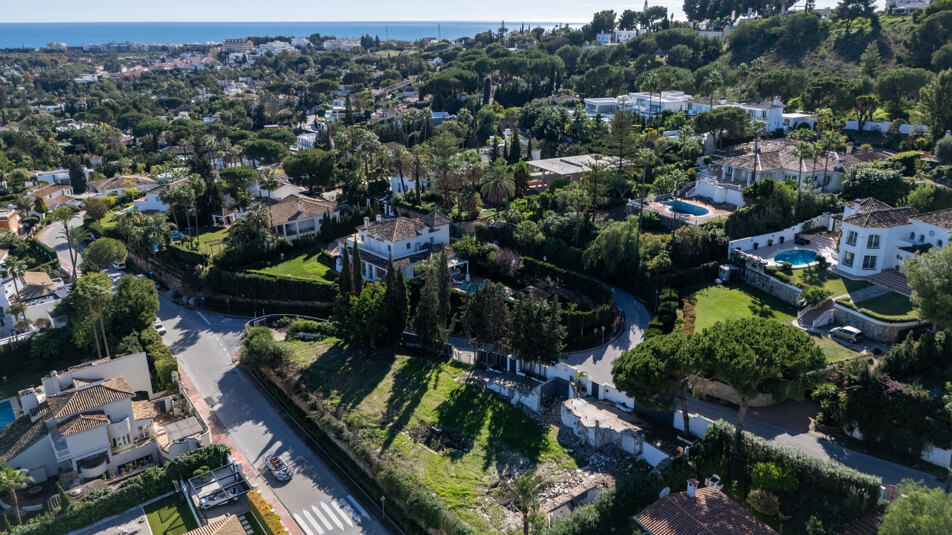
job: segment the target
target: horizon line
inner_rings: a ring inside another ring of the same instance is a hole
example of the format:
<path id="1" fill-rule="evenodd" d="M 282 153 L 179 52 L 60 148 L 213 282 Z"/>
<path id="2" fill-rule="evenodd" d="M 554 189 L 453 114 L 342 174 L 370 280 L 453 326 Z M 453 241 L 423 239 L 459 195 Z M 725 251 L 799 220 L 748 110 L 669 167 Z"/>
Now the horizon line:
<path id="1" fill-rule="evenodd" d="M 1 21 L 0 25 L 5 24 L 113 24 L 136 23 L 173 23 L 177 24 L 204 23 L 291 23 L 299 24 L 318 23 L 372 23 L 376 24 L 387 23 L 481 23 L 485 22 L 496 24 L 496 21 L 488 20 L 446 20 L 440 19 L 412 20 L 406 19 L 384 20 L 315 20 L 311 21 L 291 20 L 191 20 L 187 21 L 175 20 L 125 20 L 103 21 L 82 20 L 70 21 Z M 516 21 L 512 24 L 530 24 L 534 23 L 545 24 L 570 24 L 587 23 L 588 21 L 538 20 L 526 21 Z"/>

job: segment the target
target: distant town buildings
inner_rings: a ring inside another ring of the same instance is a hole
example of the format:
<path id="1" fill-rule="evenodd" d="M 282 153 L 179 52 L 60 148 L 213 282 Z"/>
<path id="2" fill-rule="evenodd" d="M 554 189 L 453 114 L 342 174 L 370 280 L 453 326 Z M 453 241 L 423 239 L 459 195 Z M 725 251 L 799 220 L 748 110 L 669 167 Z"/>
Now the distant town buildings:
<path id="1" fill-rule="evenodd" d="M 243 53 L 250 52 L 253 48 L 252 42 L 246 38 L 224 39 L 222 46 L 222 51 L 226 53 Z"/>

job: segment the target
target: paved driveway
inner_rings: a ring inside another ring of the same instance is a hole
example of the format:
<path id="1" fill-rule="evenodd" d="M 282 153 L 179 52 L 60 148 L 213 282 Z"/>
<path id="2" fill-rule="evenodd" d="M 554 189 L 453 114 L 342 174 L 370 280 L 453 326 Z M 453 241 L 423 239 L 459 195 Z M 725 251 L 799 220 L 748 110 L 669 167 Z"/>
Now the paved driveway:
<path id="1" fill-rule="evenodd" d="M 625 325 L 618 337 L 603 346 L 593 349 L 563 354 L 562 361 L 585 373 L 594 381 L 600 384 L 613 385 L 611 370 L 615 361 L 622 353 L 635 346 L 643 340 L 645 332 L 651 319 L 651 315 L 647 308 L 631 294 L 616 287 L 612 287 L 612 294 L 616 303 L 625 315 Z"/>

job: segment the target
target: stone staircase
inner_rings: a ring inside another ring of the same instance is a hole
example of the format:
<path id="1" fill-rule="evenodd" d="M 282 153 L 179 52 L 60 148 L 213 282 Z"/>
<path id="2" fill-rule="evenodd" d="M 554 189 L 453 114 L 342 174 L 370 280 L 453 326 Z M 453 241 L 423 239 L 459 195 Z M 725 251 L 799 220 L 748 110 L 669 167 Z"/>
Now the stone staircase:
<path id="1" fill-rule="evenodd" d="M 907 296 L 911 296 L 911 290 L 908 285 L 905 275 L 899 272 L 894 267 L 866 277 L 868 281 L 896 292 Z"/>
<path id="2" fill-rule="evenodd" d="M 820 316 L 834 308 L 834 303 L 832 299 L 828 299 L 818 306 L 805 312 L 798 314 L 797 323 L 801 328 L 809 330 L 813 328 L 815 322 Z"/>

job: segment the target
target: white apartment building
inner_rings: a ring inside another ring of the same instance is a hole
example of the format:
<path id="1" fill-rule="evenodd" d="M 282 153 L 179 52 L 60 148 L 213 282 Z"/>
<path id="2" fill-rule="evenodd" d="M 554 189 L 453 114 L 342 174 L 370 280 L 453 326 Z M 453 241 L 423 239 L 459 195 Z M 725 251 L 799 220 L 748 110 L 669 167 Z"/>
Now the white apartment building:
<path id="1" fill-rule="evenodd" d="M 952 208 L 921 214 L 909 207 L 894 208 L 873 198 L 855 200 L 845 206 L 838 255 L 838 269 L 848 274 L 859 276 L 868 276 L 886 269 L 899 267 L 902 261 L 918 253 L 925 253 L 934 247 L 943 248 L 948 244 L 952 227 Z"/>
<path id="2" fill-rule="evenodd" d="M 88 481 L 108 473 L 114 475 L 123 470 L 133 470 L 165 460 L 210 443 L 210 432 L 184 395 L 154 399 L 145 352 L 87 363 L 60 372 L 53 372 L 42 380 L 42 385 L 22 390 L 17 398 L 19 417 L 0 432 L 0 455 L 9 466 L 25 469 L 38 483 L 62 473 L 73 472 L 80 481 Z"/>
<path id="3" fill-rule="evenodd" d="M 232 39 L 224 39 L 221 50 L 227 54 L 236 53 L 246 53 L 252 50 L 253 46 L 250 40 L 243 38 L 236 38 Z"/>
<path id="4" fill-rule="evenodd" d="M 344 267 L 342 261 L 345 247 L 352 248 L 355 241 L 360 252 L 361 272 L 365 280 L 376 281 L 385 279 L 388 260 L 392 258 L 394 267 L 401 270 L 405 278 L 414 278 L 414 268 L 450 245 L 450 219 L 436 210 L 420 218 L 399 217 L 384 219 L 379 216 L 372 222 L 366 217 L 363 225 L 357 228 L 357 233 L 339 242 L 339 252 L 337 262 L 338 272 Z M 466 261 L 458 262 L 452 259 L 451 266 L 459 267 L 466 265 L 468 278 L 468 265 Z"/>

